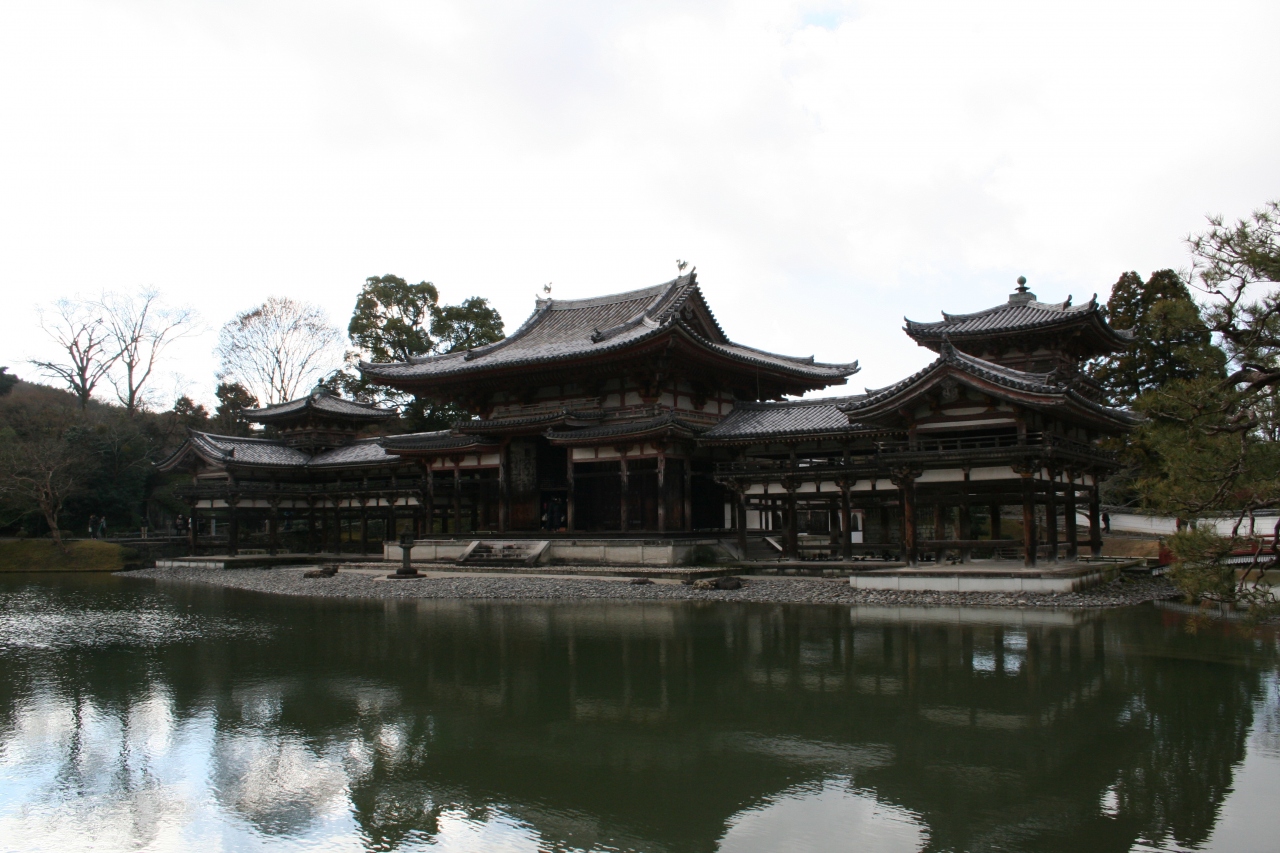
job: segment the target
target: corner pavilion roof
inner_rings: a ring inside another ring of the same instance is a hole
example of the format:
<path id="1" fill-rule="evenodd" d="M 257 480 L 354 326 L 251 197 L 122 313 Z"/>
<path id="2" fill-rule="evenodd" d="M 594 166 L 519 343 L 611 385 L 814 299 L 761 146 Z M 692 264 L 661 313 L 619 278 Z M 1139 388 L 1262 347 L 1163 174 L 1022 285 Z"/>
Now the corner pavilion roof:
<path id="1" fill-rule="evenodd" d="M 192 453 L 213 464 L 249 468 L 264 468 L 296 470 L 389 464 L 396 464 L 401 461 L 398 456 L 383 447 L 378 438 L 358 439 L 346 445 L 324 450 L 313 456 L 278 439 L 218 435 L 191 430 L 188 440 L 171 456 L 157 466 L 163 471 L 172 470 Z"/>
<path id="2" fill-rule="evenodd" d="M 1008 303 L 964 315 L 942 312 L 942 321 L 922 322 L 906 319 L 904 331 L 922 345 L 937 350 L 944 335 L 958 344 L 968 339 L 978 339 L 1025 333 L 1046 333 L 1078 327 L 1088 327 L 1093 331 L 1096 345 L 1106 353 L 1126 347 L 1134 339 L 1132 330 L 1114 330 L 1105 320 L 1095 294 L 1088 303 L 1073 306 L 1071 297 L 1060 303 L 1040 303 L 1021 281 L 1018 291 L 1010 295 Z"/>
<path id="3" fill-rule="evenodd" d="M 833 364 L 817 363 L 814 358 L 779 355 L 734 343 L 725 335 L 703 298 L 693 272 L 661 285 L 612 295 L 580 300 L 538 300 L 535 311 L 516 332 L 501 341 L 467 351 L 418 358 L 398 363 L 360 363 L 360 370 L 369 377 L 408 388 L 443 380 L 456 382 L 510 368 L 546 365 L 550 366 L 623 351 L 678 330 L 698 348 L 747 368 L 765 368 L 819 388 L 840 381 L 858 371 L 857 363 Z"/>
<path id="4" fill-rule="evenodd" d="M 850 419 L 874 420 L 897 412 L 905 403 L 949 376 L 963 376 L 976 381 L 979 386 L 990 393 L 1016 400 L 1035 408 L 1068 409 L 1085 418 L 1114 425 L 1131 426 L 1140 420 L 1129 411 L 1105 406 L 1091 400 L 1077 391 L 1070 380 L 1065 380 L 1054 373 L 1038 373 L 1022 371 L 990 362 L 959 351 L 944 336 L 939 357 L 929 365 L 905 379 L 884 388 L 872 391 L 840 407 Z"/>
<path id="5" fill-rule="evenodd" d="M 396 416 L 396 411 L 343 399 L 324 387 L 318 386 L 306 396 L 280 404 L 241 411 L 241 416 L 246 420 L 259 423 L 273 423 L 295 419 L 305 414 L 314 412 L 343 420 L 358 421 L 379 421 Z"/>

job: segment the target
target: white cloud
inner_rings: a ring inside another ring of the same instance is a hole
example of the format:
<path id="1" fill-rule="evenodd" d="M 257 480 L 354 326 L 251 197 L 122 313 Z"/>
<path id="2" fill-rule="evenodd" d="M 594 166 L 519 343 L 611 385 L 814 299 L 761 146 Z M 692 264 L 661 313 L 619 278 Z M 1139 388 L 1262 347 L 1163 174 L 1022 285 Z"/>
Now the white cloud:
<path id="1" fill-rule="evenodd" d="M 317 301 L 342 325 L 363 277 L 391 272 L 436 281 L 447 300 L 488 295 L 513 327 L 528 313 L 539 285 L 554 280 L 556 296 L 590 295 L 656 283 L 672 275 L 676 256 L 693 259 L 713 306 L 731 335 L 750 345 L 864 364 L 853 386 L 887 384 L 927 360 L 900 332 L 901 317 L 970 310 L 1002 300 L 1021 273 L 1045 299 L 1104 292 L 1121 271 L 1183 265 L 1182 239 L 1209 211 L 1240 215 L 1280 192 L 1280 169 L 1270 145 L 1280 120 L 1266 99 L 1280 9 L 1263 2 L 1058 3 L 291 3 L 47 2 L 0 8 L 0 107 L 7 119 L 0 145 L 0 277 L 10 308 L 0 319 L 0 363 L 15 366 L 45 346 L 33 324 L 33 305 L 70 293 L 151 285 L 197 306 L 212 328 L 272 293 Z M 175 351 L 174 369 L 212 391 L 212 333 Z"/>

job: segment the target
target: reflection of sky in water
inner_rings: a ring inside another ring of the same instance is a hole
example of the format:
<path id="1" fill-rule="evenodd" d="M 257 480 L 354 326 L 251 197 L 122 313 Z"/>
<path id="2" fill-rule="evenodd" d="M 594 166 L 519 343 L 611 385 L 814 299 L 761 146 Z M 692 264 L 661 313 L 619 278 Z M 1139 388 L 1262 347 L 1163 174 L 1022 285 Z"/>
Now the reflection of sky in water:
<path id="1" fill-rule="evenodd" d="M 924 846 L 925 833 L 916 817 L 899 808 L 879 803 L 870 793 L 854 788 L 850 779 L 837 777 L 786 791 L 755 807 L 745 810 L 731 819 L 719 849 L 725 853 L 773 853 L 778 850 L 793 853 L 819 853 L 843 851 L 874 851 L 878 853 L 913 853 Z"/>
<path id="2" fill-rule="evenodd" d="M 46 694 L 34 697 L 20 709 L 0 746 L 0 850 L 60 853 L 75 850 L 368 850 L 350 810 L 348 779 L 359 777 L 370 761 L 370 750 L 397 750 L 395 725 L 385 726 L 372 744 L 354 740 L 319 753 L 312 745 L 268 731 L 219 732 L 211 713 L 177 723 L 164 696 L 157 694 L 133 705 L 122 720 L 90 705 L 72 706 Z M 406 807 L 437 811 L 433 837 L 408 838 L 397 850 L 532 851 L 541 849 L 538 834 L 526 824 L 497 809 L 478 814 L 447 806 L 435 808 L 425 793 Z"/>
<path id="3" fill-rule="evenodd" d="M 137 608 L 74 591 L 54 607 L 30 590 L 7 596 L 0 591 L 0 724 L 0 851 L 136 850 L 531 851 L 919 851 L 931 842 L 941 849 L 1019 849 L 1023 838 L 1053 838 L 1062 850 L 1082 827 L 1129 822 L 1154 779 L 1153 815 L 1187 803 L 1171 796 L 1184 753 L 1215 718 L 1184 700 L 1207 676 L 1197 655 L 1107 656 L 1107 636 L 1055 628 L 979 627 L 963 644 L 944 627 L 888 624 L 829 631 L 821 610 L 707 609 L 700 614 L 747 614 L 760 621 L 718 631 L 714 622 L 676 624 L 681 608 L 608 609 L 572 615 L 580 670 L 570 671 L 566 637 L 551 631 L 550 606 L 462 608 L 465 618 L 510 619 L 503 630 L 448 628 L 445 611 L 425 611 L 431 666 L 378 652 L 381 617 L 350 623 L 341 643 L 359 646 L 345 662 L 312 652 L 344 605 L 334 604 L 306 632 L 304 607 L 253 618 L 150 596 Z M 1237 738 L 1195 759 L 1219 759 L 1223 782 L 1199 850 L 1248 852 L 1273 849 L 1274 834 L 1258 832 L 1272 814 L 1280 779 L 1280 677 L 1268 669 L 1246 695 L 1238 662 L 1219 668 L 1220 697 L 1239 695 Z M 1023 744 L 1045 750 L 1065 744 L 1053 757 L 1063 771 L 1024 776 Z M 1172 725 L 1182 734 L 1155 744 L 1170 761 L 1147 765 L 1144 738 Z M 966 814 L 954 804 L 967 796 L 975 812 L 996 802 L 992 815 Z M 1153 677 L 1111 691 L 1127 671 Z M 657 793 L 688 780 L 678 803 Z M 1153 841 L 1161 852 L 1180 849 L 1170 836 Z M 519 633 L 515 615 L 526 615 L 537 630 Z M 675 641 L 702 636 L 684 657 Z M 482 649 L 509 630 L 511 645 Z M 83 667 L 105 648 L 108 663 Z M 640 615 L 626 631 L 610 622 Z M 771 713 L 732 717 L 758 705 Z M 1187 679 L 1162 687 L 1177 672 Z M 1176 632 L 1151 641 L 1173 643 Z"/>

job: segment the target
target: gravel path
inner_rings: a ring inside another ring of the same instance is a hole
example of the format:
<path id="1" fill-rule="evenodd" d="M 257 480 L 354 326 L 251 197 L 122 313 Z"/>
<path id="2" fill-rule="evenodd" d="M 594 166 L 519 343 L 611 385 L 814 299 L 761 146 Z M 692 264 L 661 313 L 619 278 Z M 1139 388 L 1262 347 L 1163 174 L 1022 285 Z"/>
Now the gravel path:
<path id="1" fill-rule="evenodd" d="M 207 569 L 146 569 L 129 572 L 128 577 L 212 584 L 225 587 L 288 595 L 316 595 L 340 597 L 427 598 L 499 600 L 539 600 L 600 599 L 655 601 L 726 601 L 898 606 L 990 606 L 1090 608 L 1123 606 L 1179 597 L 1171 584 L 1161 579 L 1123 579 L 1076 594 L 906 592 L 852 589 L 846 579 L 744 577 L 741 590 L 697 590 L 678 582 L 664 581 L 635 586 L 622 579 L 539 576 L 459 576 L 436 572 L 419 580 L 385 580 L 385 572 L 341 570 L 335 577 L 304 579 L 305 567 L 283 567 L 270 569 L 211 570 Z"/>

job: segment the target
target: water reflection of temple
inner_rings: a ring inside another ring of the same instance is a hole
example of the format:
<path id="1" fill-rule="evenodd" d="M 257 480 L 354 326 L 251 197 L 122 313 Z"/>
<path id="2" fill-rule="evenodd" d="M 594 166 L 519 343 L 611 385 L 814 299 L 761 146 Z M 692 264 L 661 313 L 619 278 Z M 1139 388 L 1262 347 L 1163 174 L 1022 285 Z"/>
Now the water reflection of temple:
<path id="1" fill-rule="evenodd" d="M 263 612 L 279 628 L 269 639 L 248 632 L 213 643 L 174 643 L 148 653 L 106 648 L 6 674 L 0 725 L 10 733 L 26 707 L 12 698 L 52 673 L 54 683 L 80 680 L 97 715 L 129 719 L 161 695 L 177 728 L 203 718 L 211 721 L 210 767 L 219 806 L 266 833 L 303 835 L 350 812 L 368 849 L 388 849 L 438 833 L 451 812 L 531 827 L 548 849 L 713 850 L 735 817 L 801 785 L 837 781 L 917 819 L 930 849 L 1129 850 L 1136 840 L 1170 838 L 1189 846 L 1207 838 L 1243 753 L 1263 670 L 1275 665 L 1274 645 L 1184 634 L 1179 624 L 1160 625 L 1133 615 L 929 609 L 912 612 L 781 606 L 740 607 L 651 605 L 290 602 Z M 104 765 L 136 759 L 105 751 L 95 766 L 105 779 Z M 207 593 L 192 590 L 190 603 L 215 615 Z M 237 613 L 254 604 L 237 598 Z M 84 765 L 68 759 L 67 774 Z"/>

